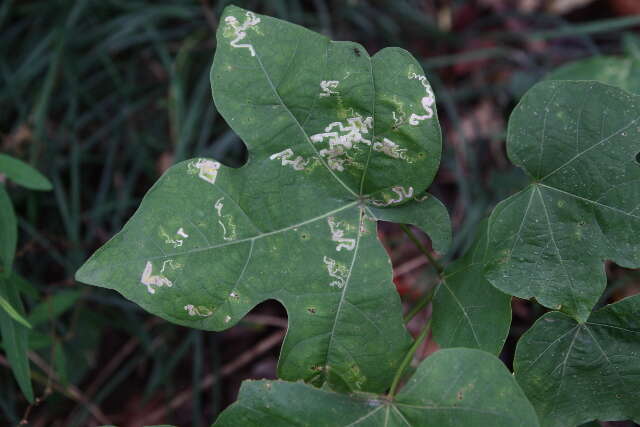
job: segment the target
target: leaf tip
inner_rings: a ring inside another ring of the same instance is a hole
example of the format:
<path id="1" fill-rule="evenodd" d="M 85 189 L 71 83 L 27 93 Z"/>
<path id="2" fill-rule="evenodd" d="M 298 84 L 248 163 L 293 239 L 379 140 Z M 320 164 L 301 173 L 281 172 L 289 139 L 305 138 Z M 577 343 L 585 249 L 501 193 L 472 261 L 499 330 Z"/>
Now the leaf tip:
<path id="1" fill-rule="evenodd" d="M 37 188 L 37 190 L 42 191 L 49 191 L 53 190 L 53 186 L 50 180 L 43 176 L 43 180 L 41 183 L 40 188 Z"/>
<path id="2" fill-rule="evenodd" d="M 96 264 L 93 258 L 88 259 L 75 273 L 74 277 L 75 281 L 87 284 L 95 284 L 95 273 L 96 267 L 95 269 Z"/>

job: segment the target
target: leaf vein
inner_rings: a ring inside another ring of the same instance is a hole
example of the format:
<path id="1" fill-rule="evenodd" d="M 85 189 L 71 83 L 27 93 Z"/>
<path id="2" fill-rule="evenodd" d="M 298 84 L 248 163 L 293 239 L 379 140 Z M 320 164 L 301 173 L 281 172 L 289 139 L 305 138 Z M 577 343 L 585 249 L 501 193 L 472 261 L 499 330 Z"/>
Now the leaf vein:
<path id="1" fill-rule="evenodd" d="M 539 180 L 541 182 L 545 180 L 559 171 L 563 169 L 577 159 L 597 147 L 607 142 L 612 138 L 618 134 L 626 130 L 637 123 L 640 119 L 640 117 L 637 117 L 625 126 L 614 132 L 600 141 L 596 143 L 577 154 L 560 166 L 549 173 Z"/>
<path id="2" fill-rule="evenodd" d="M 357 196 L 357 194 L 343 182 L 327 164 L 313 143 L 312 143 L 303 127 L 284 102 L 273 83 L 266 70 L 259 54 L 256 51 L 256 57 L 263 73 L 269 85 L 278 101 L 287 112 L 304 136 L 306 141 L 316 154 L 318 159 L 338 183 L 342 185 L 352 196 Z"/>

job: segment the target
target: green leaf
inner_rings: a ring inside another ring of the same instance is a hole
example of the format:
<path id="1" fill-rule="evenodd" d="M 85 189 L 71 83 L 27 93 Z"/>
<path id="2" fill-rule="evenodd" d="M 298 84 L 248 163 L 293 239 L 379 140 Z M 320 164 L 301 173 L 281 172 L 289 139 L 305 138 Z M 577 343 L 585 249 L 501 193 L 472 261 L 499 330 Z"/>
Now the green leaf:
<path id="1" fill-rule="evenodd" d="M 611 85 L 619 87 L 635 94 L 640 94 L 640 60 L 630 57 L 597 56 L 567 64 L 555 70 L 546 76 L 546 80 L 594 80 Z"/>
<path id="2" fill-rule="evenodd" d="M 416 197 L 410 201 L 393 209 L 387 209 L 372 207 L 370 209 L 379 220 L 414 225 L 420 228 L 429 235 L 432 241 L 433 248 L 438 252 L 443 253 L 447 252 L 451 244 L 452 236 L 450 217 L 446 208 L 436 197 L 426 192 L 422 197 Z"/>
<path id="3" fill-rule="evenodd" d="M 0 330 L 2 337 L 3 347 L 15 378 L 23 394 L 31 402 L 35 401 L 31 381 L 31 373 L 27 354 L 29 329 L 16 321 L 8 314 L 4 310 L 0 310 Z M 12 282 L 12 278 L 5 279 L 0 278 L 0 298 L 4 299 L 9 302 L 12 307 L 14 307 L 20 316 L 24 318 L 24 310 L 18 292 Z"/>
<path id="4" fill-rule="evenodd" d="M 508 154 L 512 162 L 524 169 L 532 181 L 528 187 L 502 202 L 494 209 L 489 222 L 489 245 L 492 249 L 486 271 L 489 281 L 504 292 L 523 298 L 533 297 L 544 306 L 561 310 L 582 321 L 586 319 L 604 289 L 606 282 L 603 260 L 609 259 L 624 267 L 640 268 L 640 191 L 640 166 L 636 157 L 640 149 L 640 105 L 637 98 L 620 89 L 594 82 L 548 81 L 537 85 L 526 94 L 510 118 L 507 144 Z"/>
<path id="5" fill-rule="evenodd" d="M 31 326 L 28 321 L 21 316 L 1 294 L 0 296 L 0 308 L 2 308 L 6 314 L 7 314 L 14 320 L 26 327 L 31 329 Z"/>
<path id="6" fill-rule="evenodd" d="M 439 351 L 423 361 L 412 378 L 393 401 L 384 396 L 360 393 L 340 394 L 325 390 L 316 389 L 304 384 L 279 381 L 245 381 L 241 387 L 238 400 L 222 413 L 214 426 L 287 426 L 291 425 L 308 426 L 383 426 L 459 427 L 499 427 L 538 426 L 535 411 L 510 373 L 498 359 L 487 353 L 472 349 L 449 349 Z"/>
<path id="7" fill-rule="evenodd" d="M 4 154 L 0 154 L 0 173 L 5 175 L 15 183 L 27 188 L 34 190 L 48 191 L 52 189 L 52 185 L 48 179 L 38 171 L 29 165 L 19 160 Z"/>
<path id="8" fill-rule="evenodd" d="M 631 419 L 640 422 L 640 311 L 640 294 L 607 306 L 593 313 L 585 323 L 579 323 L 563 313 L 553 312 L 545 314 L 522 337 L 517 346 L 514 364 L 516 378 L 536 409 L 543 426 L 572 426 L 596 419 L 607 421 Z"/>
<path id="9" fill-rule="evenodd" d="M 383 49 L 371 58 L 360 44 L 333 41 L 293 24 L 231 7 L 225 9 L 218 32 L 218 44 L 211 75 L 216 107 L 249 147 L 249 161 L 240 169 L 229 168 L 209 159 L 196 159 L 173 166 L 146 195 L 140 207 L 121 232 L 97 252 L 77 273 L 78 281 L 115 289 L 147 310 L 175 323 L 208 330 L 223 330 L 237 323 L 250 309 L 267 298 L 281 302 L 288 312 L 289 329 L 281 351 L 278 375 L 287 380 L 303 379 L 317 385 L 327 383 L 336 390 L 385 391 L 411 341 L 402 322 L 400 301 L 391 279 L 391 265 L 376 235 L 376 220 L 390 218 L 377 208 L 392 212 L 397 206 L 420 198 L 436 173 L 441 153 L 440 132 L 431 90 L 417 61 L 401 49 Z M 405 218 L 413 220 L 421 205 L 417 205 Z M 446 247 L 446 239 L 438 235 L 439 246 Z"/>
<path id="10" fill-rule="evenodd" d="M 28 318 L 32 325 L 37 326 L 56 318 L 61 315 L 73 306 L 81 295 L 81 292 L 77 290 L 65 290 L 59 292 L 52 296 L 46 299 L 31 309 L 30 313 Z"/>
<path id="11" fill-rule="evenodd" d="M 442 348 L 459 347 L 477 348 L 495 354 L 499 354 L 508 334 L 511 322 L 511 297 L 495 289 L 483 276 L 483 271 L 487 250 L 486 227 L 488 222 L 484 221 L 480 226 L 474 243 L 464 256 L 447 267 L 435 294 L 433 304 L 432 327 L 434 339 Z"/>
<path id="12" fill-rule="evenodd" d="M 2 269 L 0 272 L 0 277 L 6 277 L 10 276 L 17 243 L 17 222 L 12 202 L 7 193 L 3 184 L 0 182 L 0 261 Z"/>

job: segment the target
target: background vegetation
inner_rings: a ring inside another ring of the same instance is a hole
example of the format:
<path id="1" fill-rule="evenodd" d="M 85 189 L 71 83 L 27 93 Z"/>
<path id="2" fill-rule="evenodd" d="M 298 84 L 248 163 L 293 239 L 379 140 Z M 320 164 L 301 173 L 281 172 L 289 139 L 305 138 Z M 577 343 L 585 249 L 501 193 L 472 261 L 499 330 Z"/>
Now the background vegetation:
<path id="1" fill-rule="evenodd" d="M 30 406 L 20 392 L 4 357 L 0 355 L 0 425 L 15 425 L 24 419 L 34 426 L 78 426 L 108 424 L 131 426 L 159 423 L 200 426 L 209 424 L 233 399 L 243 378 L 274 377 L 279 345 L 286 325 L 286 312 L 276 303 L 261 304 L 240 325 L 222 333 L 207 333 L 179 327 L 153 317 L 116 293 L 75 283 L 72 275 L 89 254 L 117 232 L 135 209 L 143 195 L 171 163 L 195 156 L 212 156 L 231 166 L 241 165 L 246 157 L 243 145 L 217 113 L 211 99 L 208 73 L 215 47 L 215 28 L 226 1 L 76 0 L 6 0 L 0 3 L 0 152 L 20 158 L 41 170 L 53 182 L 53 192 L 32 192 L 7 183 L 17 211 L 20 233 L 15 269 L 26 279 L 19 288 L 32 326 L 29 355 L 38 403 Z M 479 220 L 499 200 L 519 188 L 524 177 L 509 164 L 504 151 L 505 121 L 523 92 L 557 66 L 571 60 L 602 54 L 621 54 L 640 57 L 640 2 L 619 0 L 346 0 L 303 0 L 237 1 L 237 5 L 303 25 L 336 39 L 360 41 L 371 54 L 385 46 L 400 46 L 412 52 L 422 63 L 435 90 L 444 137 L 444 161 L 432 191 L 448 205 L 455 229 L 454 248 L 448 256 L 456 256 L 468 245 Z M 398 228 L 385 223 L 379 228 L 394 264 L 396 285 L 408 307 L 435 283 L 426 260 Z M 510 365 L 514 341 L 542 313 L 527 301 L 513 300 L 514 322 L 502 359 Z M 640 291 L 640 273 L 611 266 L 606 302 Z M 423 358 L 438 347 L 429 340 L 420 353 Z"/>

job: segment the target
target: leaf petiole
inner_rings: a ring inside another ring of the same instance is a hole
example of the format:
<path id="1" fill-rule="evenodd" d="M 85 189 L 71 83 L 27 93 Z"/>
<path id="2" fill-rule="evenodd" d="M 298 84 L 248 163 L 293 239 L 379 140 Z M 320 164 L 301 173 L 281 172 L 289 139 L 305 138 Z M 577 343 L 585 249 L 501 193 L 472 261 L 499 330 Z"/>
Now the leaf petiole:
<path id="1" fill-rule="evenodd" d="M 439 276 L 441 277 L 444 270 L 444 267 L 437 261 L 426 247 L 422 243 L 413 232 L 409 226 L 405 224 L 400 224 L 400 227 L 415 245 L 428 259 L 430 263 L 434 268 Z"/>
<path id="2" fill-rule="evenodd" d="M 396 372 L 395 376 L 392 382 L 388 395 L 389 398 L 393 398 L 397 391 L 398 386 L 404 372 L 413 359 L 415 353 L 429 333 L 431 324 L 431 319 L 425 324 L 425 325 L 405 356 L 401 364 Z"/>
<path id="3" fill-rule="evenodd" d="M 411 320 L 431 302 L 434 296 L 437 285 L 436 285 L 431 288 L 413 308 L 404 316 L 403 320 L 405 324 L 409 323 Z"/>

